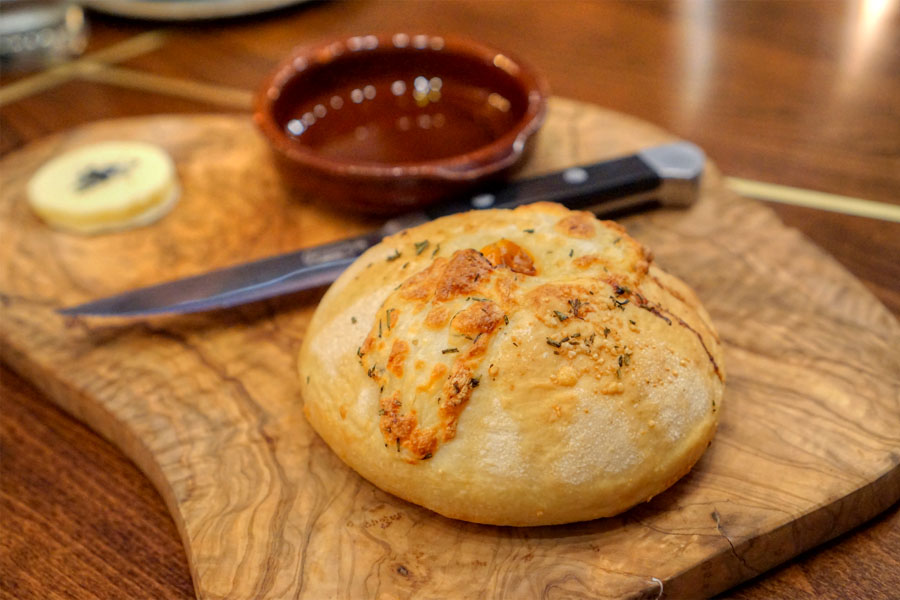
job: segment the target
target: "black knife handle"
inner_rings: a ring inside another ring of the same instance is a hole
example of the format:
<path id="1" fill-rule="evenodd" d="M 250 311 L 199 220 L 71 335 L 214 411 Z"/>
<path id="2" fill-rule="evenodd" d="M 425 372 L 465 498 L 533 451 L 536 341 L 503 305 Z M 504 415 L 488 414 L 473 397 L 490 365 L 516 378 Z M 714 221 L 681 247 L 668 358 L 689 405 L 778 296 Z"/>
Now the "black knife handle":
<path id="1" fill-rule="evenodd" d="M 449 201 L 427 209 L 426 213 L 430 219 L 474 209 L 501 208 L 507 209 L 539 201 L 558 202 L 573 210 L 593 210 L 606 201 L 647 193 L 661 187 L 663 181 L 659 174 L 637 155 L 625 157 L 584 166 L 574 167 L 546 175 L 512 182 L 481 190 L 476 194 Z"/>

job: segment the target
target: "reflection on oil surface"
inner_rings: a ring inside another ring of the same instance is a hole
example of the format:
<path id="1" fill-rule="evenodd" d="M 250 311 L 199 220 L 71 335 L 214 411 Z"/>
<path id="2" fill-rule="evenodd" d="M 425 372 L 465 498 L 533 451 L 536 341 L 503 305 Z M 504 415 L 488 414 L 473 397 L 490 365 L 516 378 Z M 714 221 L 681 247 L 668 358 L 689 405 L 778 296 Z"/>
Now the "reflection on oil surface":
<path id="1" fill-rule="evenodd" d="M 518 117 L 510 113 L 510 101 L 491 90 L 457 81 L 445 82 L 443 78 L 420 75 L 406 80 L 389 77 L 370 81 L 361 87 L 348 85 L 326 97 L 318 97 L 296 108 L 285 126 L 288 132 L 324 156 L 376 162 L 403 162 L 441 159 L 483 146 L 498 138 L 514 124 Z"/>
<path id="2" fill-rule="evenodd" d="M 378 49 L 365 38 L 351 38 L 345 50 L 337 51 L 320 64 L 296 64 L 298 76 L 284 88 L 277 102 L 276 119 L 295 142 L 326 158 L 371 163 L 408 163 L 443 159 L 475 150 L 498 139 L 521 119 L 527 109 L 528 100 L 505 68 L 498 67 L 491 62 L 445 56 L 441 46 L 414 38 L 404 41 L 409 46 Z"/>

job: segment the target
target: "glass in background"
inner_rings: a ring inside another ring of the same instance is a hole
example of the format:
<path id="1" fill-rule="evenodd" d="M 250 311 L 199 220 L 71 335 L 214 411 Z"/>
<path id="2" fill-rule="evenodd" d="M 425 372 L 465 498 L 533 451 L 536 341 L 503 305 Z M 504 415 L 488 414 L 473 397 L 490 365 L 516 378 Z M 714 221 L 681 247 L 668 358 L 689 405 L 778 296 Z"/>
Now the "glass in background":
<path id="1" fill-rule="evenodd" d="M 0 73 L 32 71 L 66 60 L 81 53 L 87 44 L 87 27 L 83 11 L 80 6 L 61 0 L 0 0 Z"/>

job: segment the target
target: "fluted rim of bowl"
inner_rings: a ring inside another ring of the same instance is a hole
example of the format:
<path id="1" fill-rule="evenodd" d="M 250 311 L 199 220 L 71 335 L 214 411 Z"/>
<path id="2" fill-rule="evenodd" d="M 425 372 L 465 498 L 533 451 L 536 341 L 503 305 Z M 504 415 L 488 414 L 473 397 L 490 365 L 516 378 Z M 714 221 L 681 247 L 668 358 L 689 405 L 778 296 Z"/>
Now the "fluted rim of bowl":
<path id="1" fill-rule="evenodd" d="M 331 175 L 355 178 L 388 179 L 416 178 L 460 182 L 475 180 L 509 168 L 521 158 L 529 140 L 540 128 L 546 116 L 549 87 L 544 77 L 527 63 L 506 52 L 461 36 L 394 33 L 349 37 L 296 47 L 264 81 L 257 92 L 254 102 L 254 121 L 278 154 L 296 164 L 306 166 Z M 498 56 L 505 57 L 515 68 L 512 74 L 509 69 L 503 69 L 524 88 L 527 105 L 522 117 L 507 131 L 495 140 L 474 150 L 440 159 L 392 164 L 388 163 L 358 162 L 325 157 L 306 147 L 295 144 L 277 123 L 273 108 L 286 84 L 312 64 L 324 65 L 347 52 L 376 51 L 389 45 L 399 49 L 398 38 L 421 50 L 442 51 L 485 60 L 495 64 Z"/>

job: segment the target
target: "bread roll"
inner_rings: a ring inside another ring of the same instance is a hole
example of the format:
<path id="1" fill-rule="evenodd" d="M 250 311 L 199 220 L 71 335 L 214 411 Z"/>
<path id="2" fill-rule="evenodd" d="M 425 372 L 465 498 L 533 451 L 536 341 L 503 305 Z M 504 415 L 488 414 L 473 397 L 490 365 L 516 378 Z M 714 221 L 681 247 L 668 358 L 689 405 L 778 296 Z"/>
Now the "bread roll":
<path id="1" fill-rule="evenodd" d="M 307 420 L 343 461 L 381 489 L 449 517 L 485 524 L 525 526 L 565 523 L 615 515 L 660 493 L 686 474 L 712 441 L 722 403 L 724 375 L 720 342 L 707 314 L 687 285 L 653 265 L 651 254 L 617 224 L 553 204 L 539 203 L 511 210 L 487 210 L 447 216 L 387 238 L 360 257 L 328 290 L 311 321 L 298 361 Z"/>

